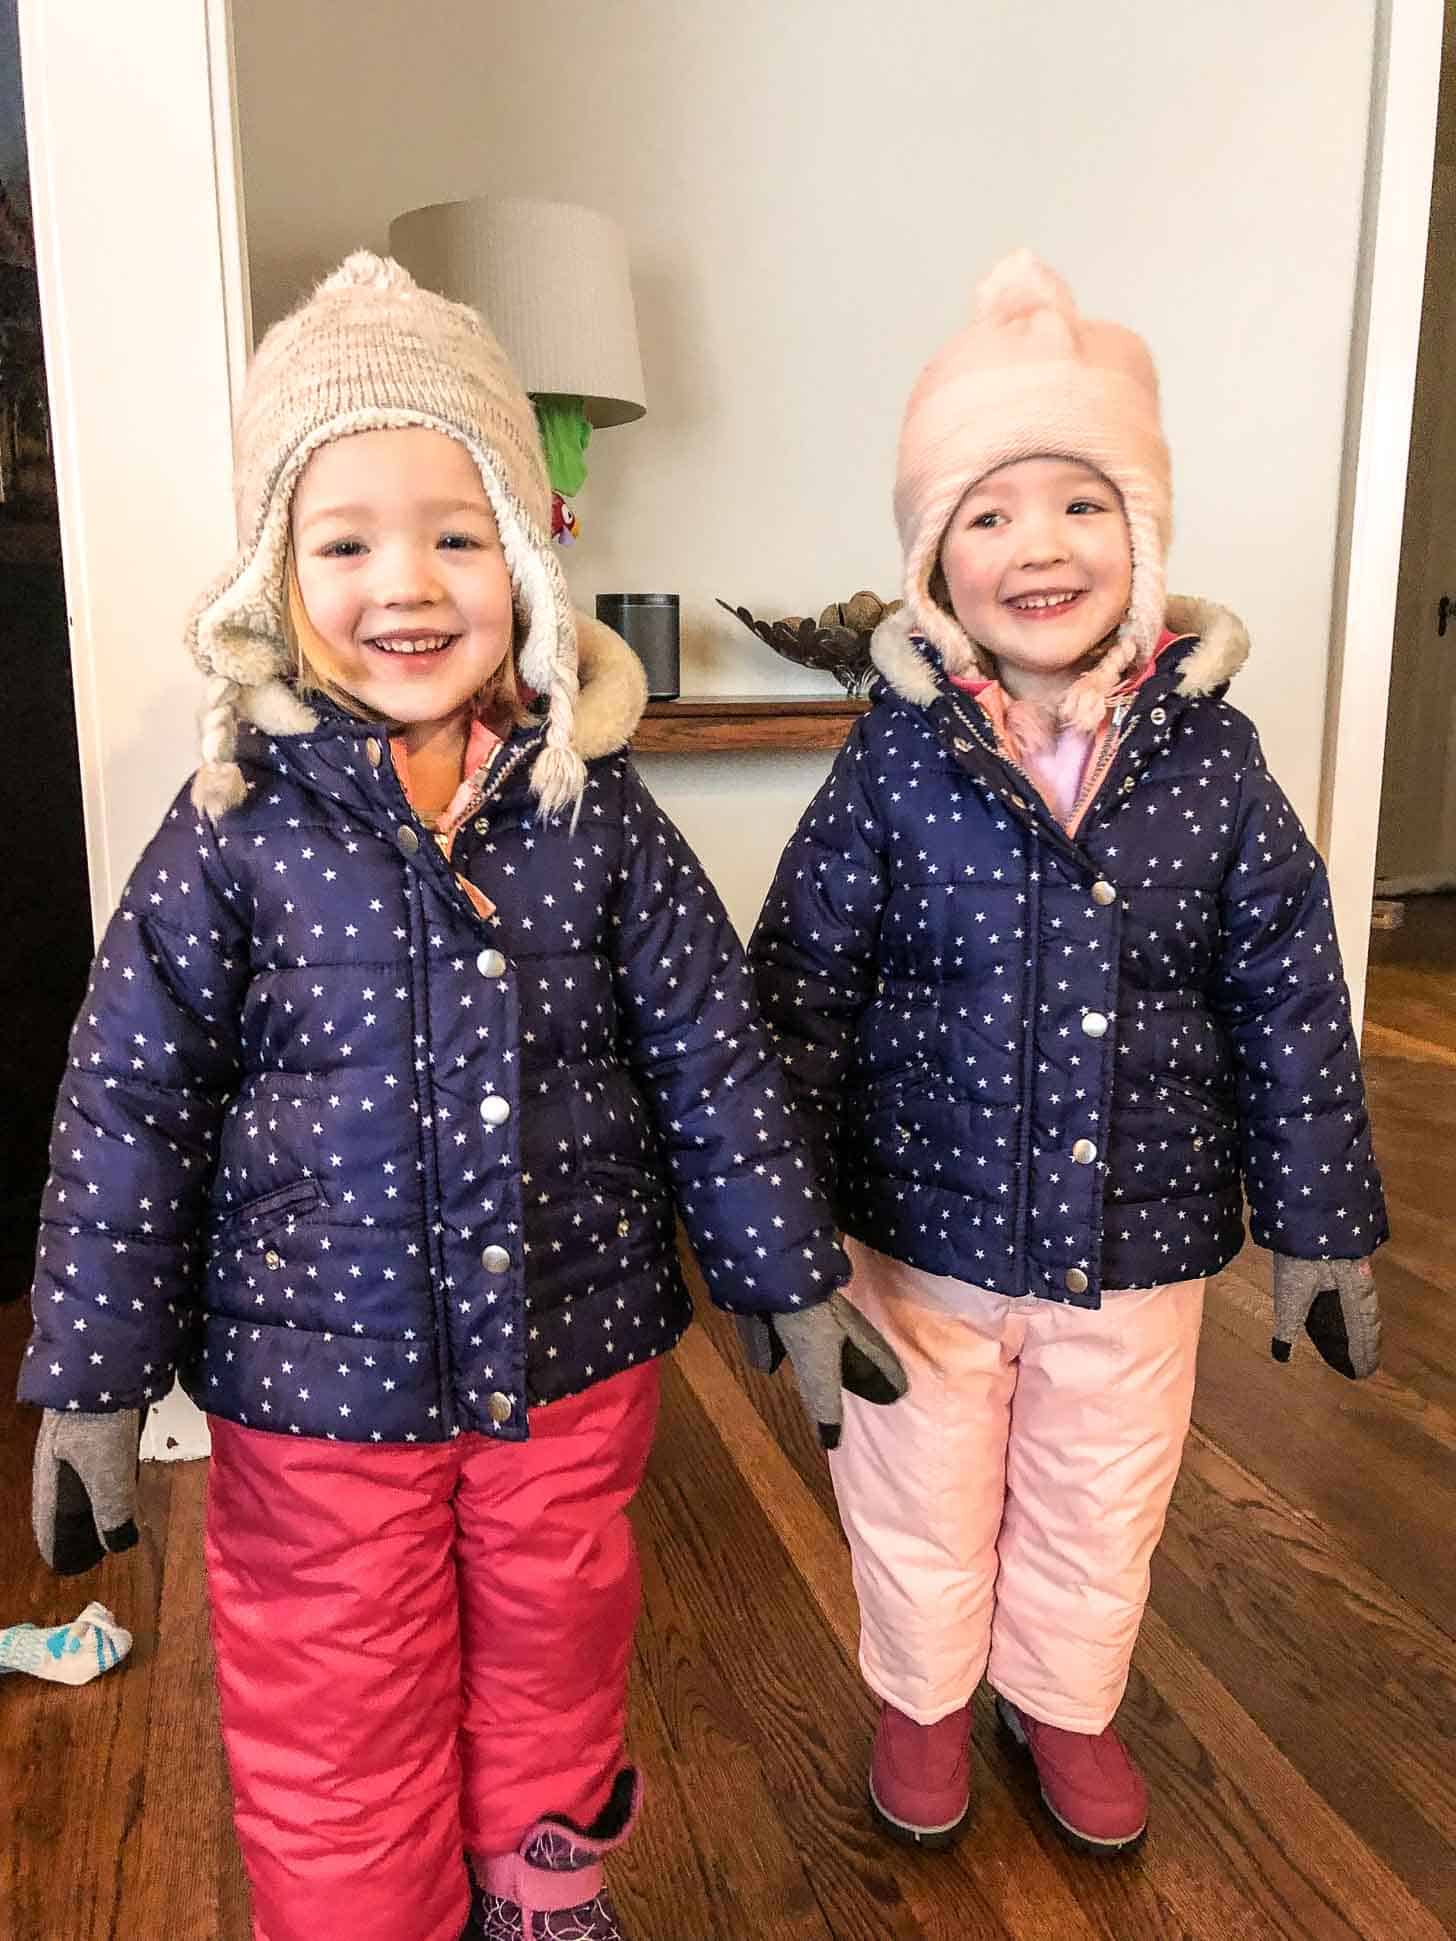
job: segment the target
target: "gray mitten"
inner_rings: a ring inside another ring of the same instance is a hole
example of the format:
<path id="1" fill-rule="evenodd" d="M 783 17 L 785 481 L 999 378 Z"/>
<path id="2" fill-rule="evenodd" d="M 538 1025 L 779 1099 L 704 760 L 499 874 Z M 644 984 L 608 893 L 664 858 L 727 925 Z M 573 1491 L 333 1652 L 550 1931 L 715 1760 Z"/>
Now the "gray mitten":
<path id="1" fill-rule="evenodd" d="M 843 1421 L 842 1395 L 845 1389 L 867 1401 L 884 1406 L 896 1401 L 907 1391 L 908 1381 L 900 1361 L 883 1337 L 842 1294 L 836 1292 L 814 1306 L 787 1313 L 737 1315 L 735 1319 L 747 1360 L 763 1372 L 773 1374 L 787 1354 L 794 1371 L 805 1407 L 825 1450 L 838 1447 Z"/>
<path id="2" fill-rule="evenodd" d="M 46 1410 L 35 1451 L 33 1478 L 33 1528 L 42 1557 L 61 1576 L 88 1571 L 108 1553 L 124 1551 L 138 1542 L 135 1512 L 141 1420 L 139 1410 L 97 1413 Z"/>
<path id="3" fill-rule="evenodd" d="M 1352 1380 L 1373 1374 L 1379 1363 L 1381 1326 L 1379 1306 L 1371 1260 L 1302 1260 L 1278 1254 L 1274 1255 L 1274 1297 L 1275 1323 L 1271 1351 L 1275 1360 L 1287 1363 L 1301 1326 L 1306 1330 L 1321 1356 L 1335 1371 Z"/>

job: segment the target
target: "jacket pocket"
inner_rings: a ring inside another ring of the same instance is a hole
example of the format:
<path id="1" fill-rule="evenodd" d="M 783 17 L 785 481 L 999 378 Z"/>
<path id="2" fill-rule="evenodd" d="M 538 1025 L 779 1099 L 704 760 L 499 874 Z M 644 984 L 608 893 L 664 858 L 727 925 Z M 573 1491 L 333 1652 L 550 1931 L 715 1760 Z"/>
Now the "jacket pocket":
<path id="1" fill-rule="evenodd" d="M 599 1251 L 609 1252 L 619 1247 L 627 1257 L 641 1250 L 653 1255 L 672 1240 L 674 1207 L 665 1180 L 649 1167 L 608 1159 L 588 1163 L 584 1177 L 588 1213 L 587 1238 Z"/>
<path id="2" fill-rule="evenodd" d="M 327 1200 L 317 1179 L 307 1177 L 268 1191 L 223 1214 L 217 1223 L 216 1236 L 220 1245 L 238 1245 L 282 1231 L 287 1231 L 327 1206 Z"/>
<path id="3" fill-rule="evenodd" d="M 936 1170 L 953 1133 L 967 1109 L 961 1094 L 950 1082 L 917 1068 L 873 1082 L 846 1113 L 842 1135 L 870 1169 L 916 1180 Z"/>

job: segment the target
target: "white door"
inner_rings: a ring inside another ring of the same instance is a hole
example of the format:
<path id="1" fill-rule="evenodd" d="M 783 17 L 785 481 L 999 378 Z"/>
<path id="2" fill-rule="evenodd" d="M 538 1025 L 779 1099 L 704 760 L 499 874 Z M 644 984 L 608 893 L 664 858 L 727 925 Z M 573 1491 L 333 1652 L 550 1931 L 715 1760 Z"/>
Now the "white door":
<path id="1" fill-rule="evenodd" d="M 98 932 L 114 907 L 133 862 L 196 761 L 195 721 L 201 688 L 182 645 L 182 621 L 197 592 L 225 563 L 234 544 L 230 478 L 232 399 L 247 353 L 248 309 L 234 121 L 229 0 L 148 0 L 145 5 L 105 5 L 96 0 L 21 0 L 19 14 L 26 125 L 70 630 L 93 913 Z M 150 1418 L 144 1455 L 206 1454 L 206 1421 L 178 1392 Z"/>
<path id="2" fill-rule="evenodd" d="M 1377 887 L 1388 895 L 1456 887 L 1456 162 L 1442 160 L 1436 167 L 1400 570 L 1377 865 Z M 1441 146 L 1456 146 L 1456 132 L 1445 127 L 1447 100 L 1456 115 L 1456 86 L 1443 86 Z M 1456 69 L 1455 40 L 1445 58 Z"/>

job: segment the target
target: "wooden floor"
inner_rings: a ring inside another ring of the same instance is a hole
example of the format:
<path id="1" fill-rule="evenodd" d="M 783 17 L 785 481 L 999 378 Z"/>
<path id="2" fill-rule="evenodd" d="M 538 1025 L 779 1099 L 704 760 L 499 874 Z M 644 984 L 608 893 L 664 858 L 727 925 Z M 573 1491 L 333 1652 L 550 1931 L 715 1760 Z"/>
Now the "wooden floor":
<path id="1" fill-rule="evenodd" d="M 660 1439 L 638 1513 L 646 1587 L 632 1725 L 650 1801 L 639 1835 L 616 1865 L 617 1894 L 634 1941 L 907 1941 L 912 1937 L 1008 1941 L 1434 1941 L 1456 1930 L 1456 1347 L 1456 906 L 1416 905 L 1405 930 L 1377 940 L 1367 1050 L 1379 1150 L 1390 1188 L 1396 1237 L 1381 1268 L 1388 1329 L 1384 1371 L 1355 1388 L 1303 1353 L 1288 1370 L 1271 1363 L 1264 1261 L 1252 1252 L 1211 1291 L 1193 1433 L 1121 1722 L 1152 1783 L 1155 1819 L 1144 1852 L 1120 1863 L 1074 1857 L 1044 1828 L 1027 1775 L 997 1739 L 984 1701 L 978 1715 L 975 1822 L 953 1857 L 908 1856 L 876 1836 L 864 1815 L 863 1778 L 874 1709 L 855 1672 L 855 1610 L 822 1460 L 810 1443 L 788 1384 L 745 1380 L 729 1331 L 714 1316 L 672 1359 Z M 0 1862 L 0 1938 L 24 1941 L 247 1941 L 246 1893 L 233 1844 L 211 1692 L 199 1552 L 201 1465 L 146 1470 L 143 1545 L 74 1588 L 57 1585 L 32 1558 L 25 1518 L 33 1418 L 0 1404 L 0 1622 L 69 1617 L 88 1595 L 107 1601 L 139 1636 L 130 1666 L 74 1693 L 17 1677 L 0 1680 L 0 1787 L 10 1823 Z M 0 1308 L 0 1398 L 11 1392 L 24 1314 Z"/>

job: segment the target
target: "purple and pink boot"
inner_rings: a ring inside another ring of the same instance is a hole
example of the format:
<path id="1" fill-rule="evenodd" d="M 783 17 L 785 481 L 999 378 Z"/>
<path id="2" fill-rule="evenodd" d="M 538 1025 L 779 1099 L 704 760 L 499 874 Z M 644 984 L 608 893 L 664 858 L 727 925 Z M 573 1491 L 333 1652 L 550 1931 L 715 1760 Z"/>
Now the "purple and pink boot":
<path id="1" fill-rule="evenodd" d="M 618 1776 L 607 1804 L 589 1829 L 581 1829 L 565 1818 L 548 1816 L 528 1830 L 517 1849 L 509 1853 L 472 1860 L 476 1889 L 471 1921 L 460 1941 L 628 1941 L 603 1881 L 603 1857 L 627 1838 L 638 1813 L 641 1788 L 636 1771 L 625 1768 Z"/>

